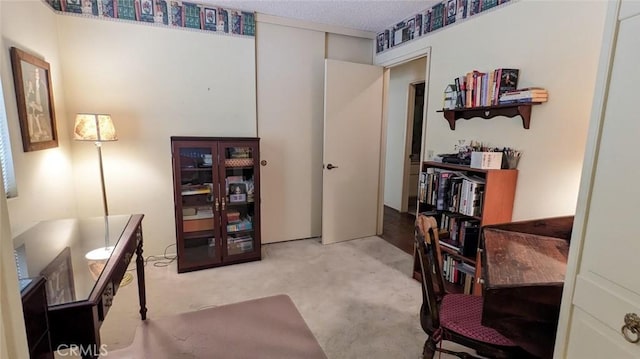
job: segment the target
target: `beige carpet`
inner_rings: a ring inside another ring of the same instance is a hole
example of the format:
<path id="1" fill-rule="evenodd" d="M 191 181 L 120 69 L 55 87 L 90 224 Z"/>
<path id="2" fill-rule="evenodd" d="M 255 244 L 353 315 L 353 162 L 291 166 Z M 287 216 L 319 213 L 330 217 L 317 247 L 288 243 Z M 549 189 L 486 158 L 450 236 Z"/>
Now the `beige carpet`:
<path id="1" fill-rule="evenodd" d="M 326 356 L 291 299 L 286 295 L 279 295 L 180 314 L 159 319 L 149 319 L 137 328 L 133 342 L 129 347 L 108 353 L 109 358 L 133 359 L 152 358 L 156 359 L 217 358 L 233 359 L 248 358 L 284 359 L 291 358 L 326 359 Z"/>

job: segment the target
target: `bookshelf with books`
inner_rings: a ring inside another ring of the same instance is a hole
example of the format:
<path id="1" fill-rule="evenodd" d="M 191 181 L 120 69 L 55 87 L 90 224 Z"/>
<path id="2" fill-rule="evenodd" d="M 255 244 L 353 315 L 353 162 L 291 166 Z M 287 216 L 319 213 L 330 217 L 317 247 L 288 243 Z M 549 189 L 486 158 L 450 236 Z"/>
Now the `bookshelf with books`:
<path id="1" fill-rule="evenodd" d="M 259 185 L 259 139 L 253 138 L 171 137 L 172 150 L 175 209 L 176 239 L 179 273 L 224 265 L 261 259 Z"/>
<path id="2" fill-rule="evenodd" d="M 419 179 L 418 208 L 419 213 L 435 217 L 438 223 L 441 250 L 444 258 L 443 270 L 449 277 L 445 276 L 445 281 L 458 287 L 457 291 L 478 294 L 482 292 L 480 286 L 475 284 L 481 273 L 481 260 L 478 248 L 481 227 L 490 224 L 511 222 L 518 172 L 514 169 L 479 169 L 461 165 L 427 161 L 423 162 Z M 414 260 L 414 278 L 420 279 L 419 263 Z"/>
<path id="3" fill-rule="evenodd" d="M 456 77 L 449 87 L 453 87 L 453 102 L 445 103 L 442 110 L 436 111 L 442 113 L 449 124 L 451 130 L 455 130 L 456 121 L 460 119 L 470 119 L 478 117 L 488 119 L 498 116 L 502 116 L 512 118 L 520 115 L 525 129 L 530 128 L 532 106 L 548 101 L 548 92 L 541 87 L 517 88 L 520 73 L 520 69 L 504 68 L 499 68 L 489 72 L 472 71 L 463 76 Z"/>

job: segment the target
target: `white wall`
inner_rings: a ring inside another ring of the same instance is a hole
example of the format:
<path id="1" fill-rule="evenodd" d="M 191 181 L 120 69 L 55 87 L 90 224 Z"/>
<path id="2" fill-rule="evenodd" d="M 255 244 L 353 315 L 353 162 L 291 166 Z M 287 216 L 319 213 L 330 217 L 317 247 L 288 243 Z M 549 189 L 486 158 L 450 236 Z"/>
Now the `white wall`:
<path id="1" fill-rule="evenodd" d="M 15 216 L 10 220 L 8 204 L 0 175 L 0 358 L 28 358 L 27 342 L 13 251 L 12 233 L 30 226 L 40 216 L 47 216 L 51 214 L 51 204 L 60 202 L 59 212 L 72 211 L 70 186 L 65 186 L 64 178 L 69 178 L 68 161 L 64 160 L 66 137 L 60 137 L 61 147 L 44 151 L 23 153 L 19 127 L 9 52 L 9 47 L 14 46 L 30 51 L 35 50 L 26 43 L 38 45 L 39 51 L 33 53 L 44 57 L 51 65 L 57 114 L 62 113 L 58 105 L 64 96 L 61 92 L 57 50 L 55 38 L 53 13 L 44 8 L 40 2 L 31 4 L 21 12 L 13 13 L 15 3 L 7 2 L 0 2 L 0 70 L 7 118 L 10 132 L 12 149 L 15 158 L 23 161 L 21 165 L 16 164 L 16 180 L 20 193 L 33 192 L 12 200 L 10 204 L 17 208 L 27 208 L 33 205 L 29 216 Z M 30 164 L 37 169 L 32 175 L 26 175 L 26 171 Z M 60 173 L 54 172 L 55 166 L 59 166 Z M 32 189 L 33 183 L 41 187 Z M 48 162 L 46 158 L 54 158 Z M 59 191 L 54 190 L 59 185 Z"/>
<path id="2" fill-rule="evenodd" d="M 255 54 L 254 39 L 218 35 L 200 32 L 70 16 L 58 16 L 60 44 L 69 122 L 77 112 L 102 112 L 112 114 L 120 141 L 103 144 L 103 152 L 107 195 L 111 214 L 142 213 L 146 255 L 161 255 L 167 246 L 175 244 L 174 212 L 170 136 L 256 136 Z M 79 215 L 101 215 L 102 211 L 97 155 L 93 144 L 85 142 L 73 142 L 72 147 Z"/>
<path id="3" fill-rule="evenodd" d="M 18 197 L 8 200 L 8 206 L 13 236 L 18 234 L 41 220 L 48 219 L 74 217 L 76 213 L 70 150 L 70 127 L 65 105 L 64 79 L 62 72 L 62 57 L 59 53 L 55 14 L 40 1 L 2 1 L 1 31 L 3 40 L 2 53 L 2 81 L 15 170 Z M 59 144 L 57 148 L 28 152 L 23 151 L 9 49 L 13 46 L 43 59 L 50 64 L 52 86 Z"/>
<path id="4" fill-rule="evenodd" d="M 402 208 L 402 198 L 404 175 L 404 167 L 409 155 L 406 150 L 409 92 L 410 84 L 425 80 L 426 58 L 421 58 L 391 68 L 388 92 L 388 104 L 386 141 L 384 196 L 384 204 L 399 211 L 406 211 L 406 208 Z"/>
<path id="5" fill-rule="evenodd" d="M 373 58 L 373 43 L 370 39 L 362 38 L 339 34 L 327 33 L 326 40 L 326 58 L 343 61 L 367 64 L 372 64 Z"/>
<path id="6" fill-rule="evenodd" d="M 373 60 L 377 63 L 431 46 L 430 75 L 425 146 L 436 153 L 452 152 L 458 140 L 476 140 L 496 146 L 510 146 L 524 151 L 519 167 L 520 171 L 514 209 L 514 220 L 573 214 L 575 209 L 587 130 L 604 22 L 606 2 L 532 1 L 524 0 L 495 10 L 389 51 Z M 500 68 L 520 68 L 519 87 L 542 86 L 549 90 L 549 102 L 532 108 L 531 129 L 524 130 L 520 118 L 506 118 L 458 120 L 455 131 L 451 131 L 441 113 L 434 112 L 442 107 L 442 92 L 453 79 L 472 70 L 488 71 Z"/>

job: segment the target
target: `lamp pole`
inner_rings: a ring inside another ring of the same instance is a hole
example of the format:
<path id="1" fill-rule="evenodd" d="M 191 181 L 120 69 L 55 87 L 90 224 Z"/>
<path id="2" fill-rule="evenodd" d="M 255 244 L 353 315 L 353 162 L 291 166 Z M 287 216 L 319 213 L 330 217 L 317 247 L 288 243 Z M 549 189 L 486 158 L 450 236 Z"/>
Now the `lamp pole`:
<path id="1" fill-rule="evenodd" d="M 108 218 L 109 214 L 106 194 L 106 190 L 104 176 L 103 164 L 101 146 L 102 148 L 102 144 L 100 141 L 96 141 L 95 144 L 98 153 L 100 174 L 101 185 L 103 204 L 104 215 L 105 225 L 105 248 L 107 248 L 109 244 L 109 229 Z"/>

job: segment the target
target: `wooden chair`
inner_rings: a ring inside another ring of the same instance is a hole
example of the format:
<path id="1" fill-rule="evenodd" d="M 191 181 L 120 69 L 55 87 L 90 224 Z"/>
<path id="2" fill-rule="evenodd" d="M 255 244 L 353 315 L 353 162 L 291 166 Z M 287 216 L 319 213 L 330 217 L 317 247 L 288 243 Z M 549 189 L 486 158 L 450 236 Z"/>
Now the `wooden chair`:
<path id="1" fill-rule="evenodd" d="M 447 353 L 464 359 L 478 358 L 467 353 L 452 351 L 436 347 L 443 340 L 452 341 L 470 348 L 475 349 L 478 355 L 491 358 L 531 358 L 530 354 L 493 329 L 481 325 L 482 305 L 482 297 L 460 294 L 448 294 L 445 289 L 441 266 L 443 262 L 439 244 L 438 227 L 435 218 L 419 215 L 416 221 L 416 247 L 421 268 L 423 303 L 420 310 L 420 319 L 423 330 L 430 336 L 424 343 L 423 359 L 432 359 L 436 351 Z"/>

